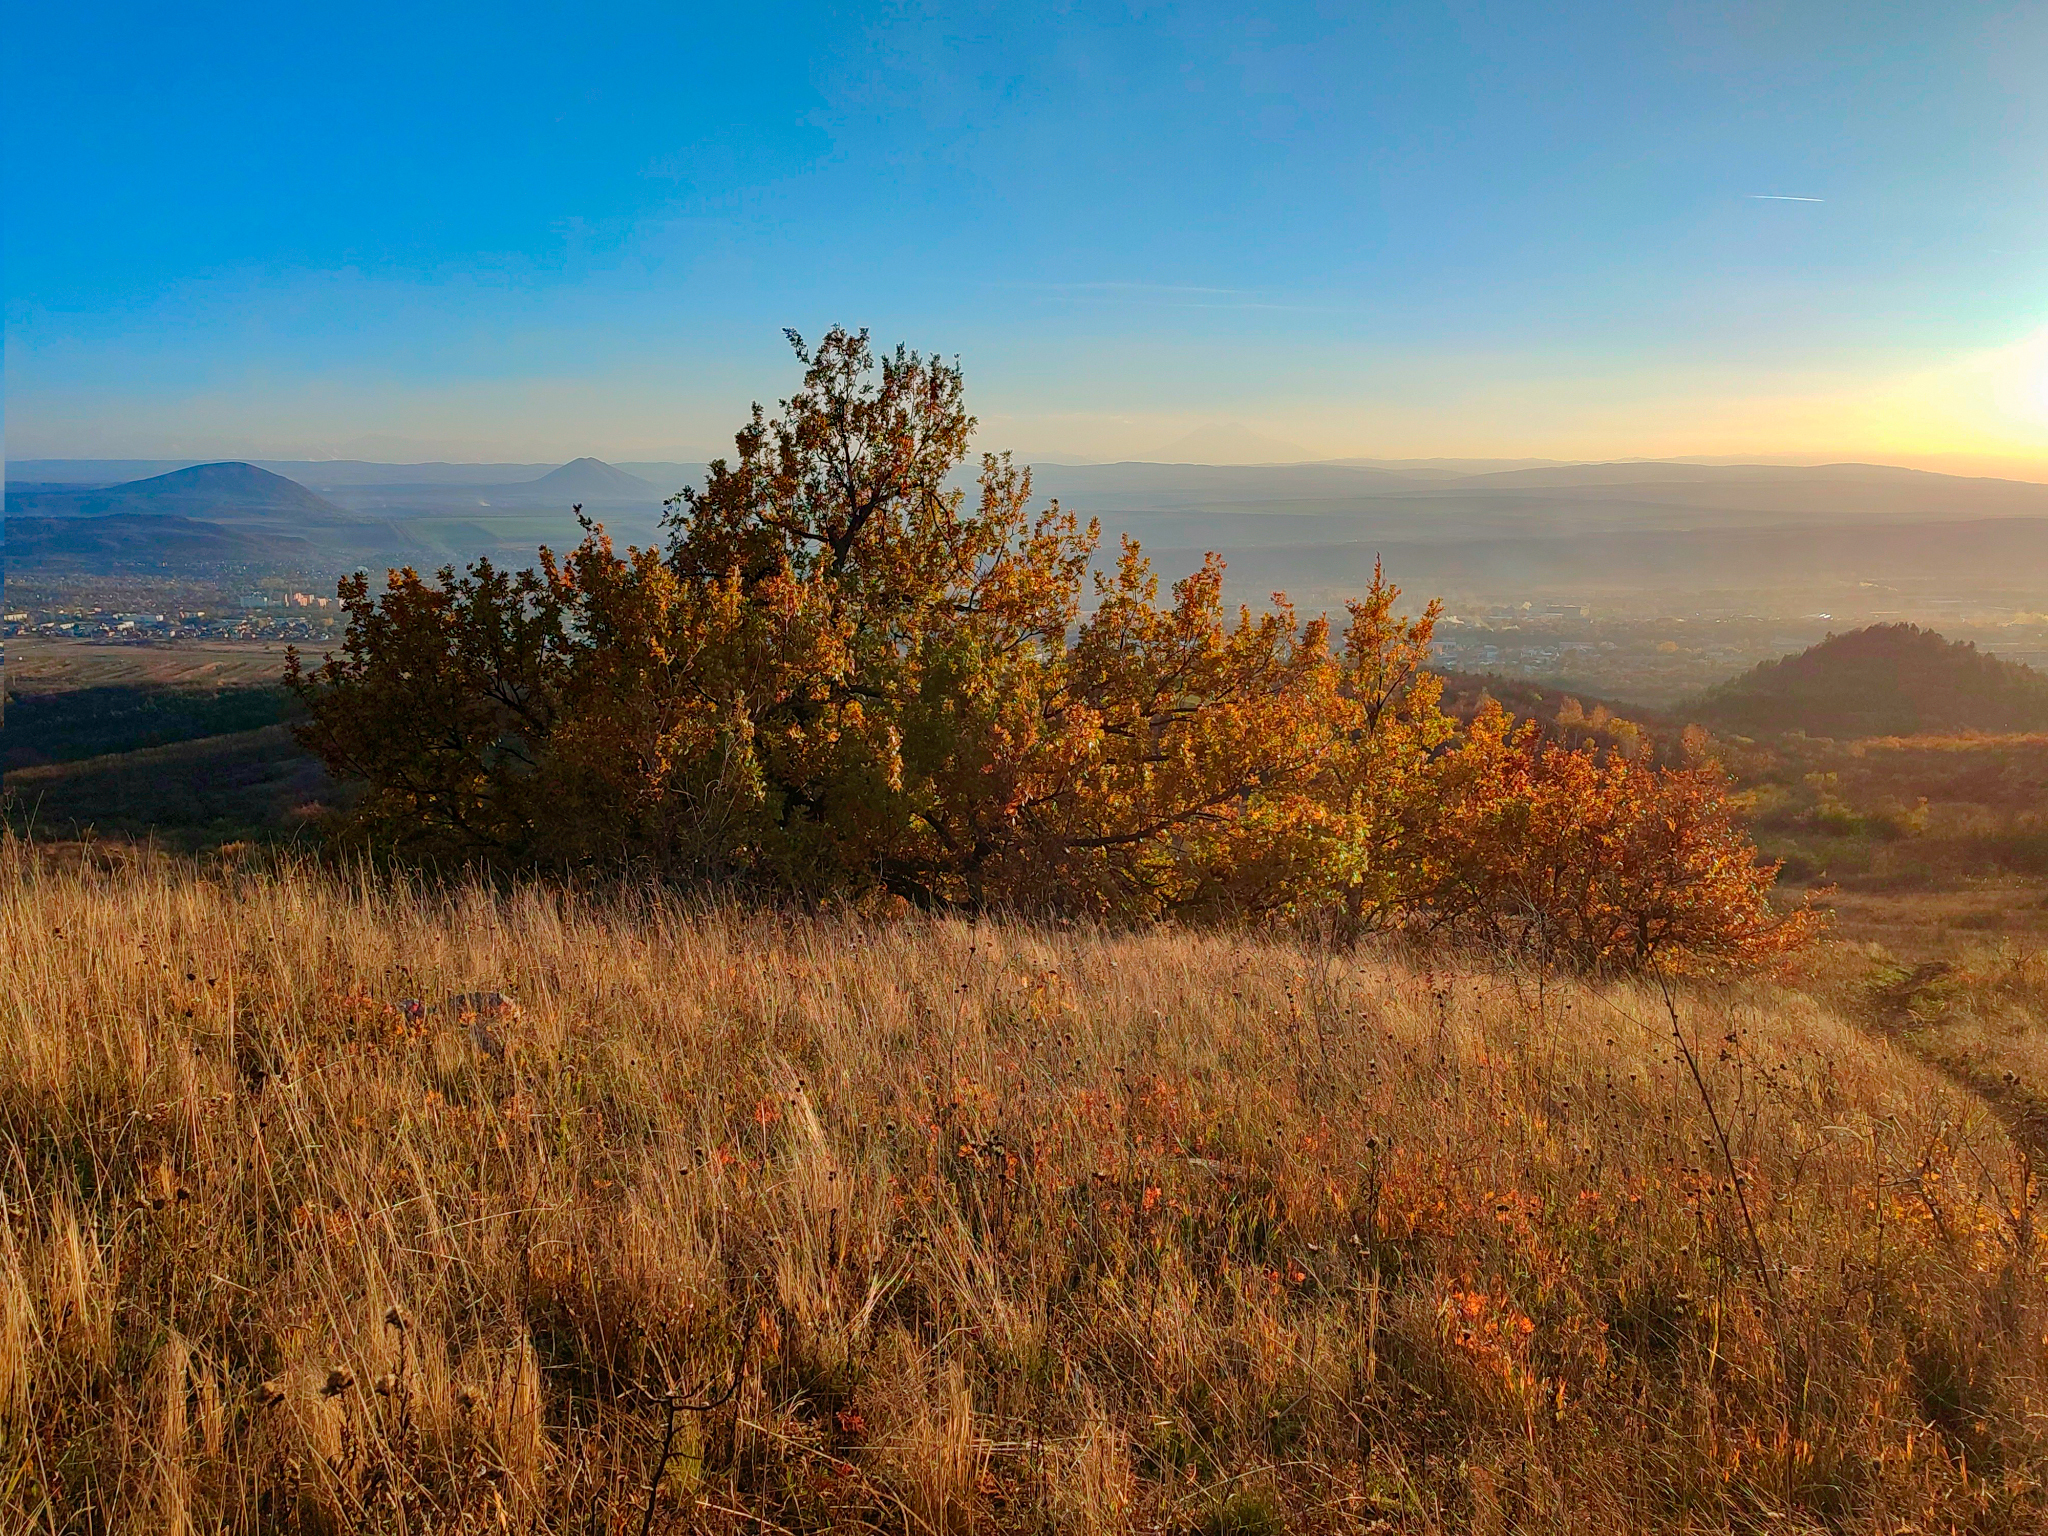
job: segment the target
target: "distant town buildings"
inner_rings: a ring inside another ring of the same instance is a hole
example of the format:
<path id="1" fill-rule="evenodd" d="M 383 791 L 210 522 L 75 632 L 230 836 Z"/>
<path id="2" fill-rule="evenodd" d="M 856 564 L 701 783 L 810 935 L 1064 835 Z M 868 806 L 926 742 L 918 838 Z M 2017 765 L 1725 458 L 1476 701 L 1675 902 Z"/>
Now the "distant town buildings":
<path id="1" fill-rule="evenodd" d="M 259 606 L 241 598 L 226 608 L 164 612 L 121 611 L 98 608 L 28 608 L 11 610 L 0 616 L 0 637 L 37 637 L 152 642 L 180 639 L 326 641 L 338 632 L 333 601 L 310 598 L 305 603 L 269 602 Z"/>

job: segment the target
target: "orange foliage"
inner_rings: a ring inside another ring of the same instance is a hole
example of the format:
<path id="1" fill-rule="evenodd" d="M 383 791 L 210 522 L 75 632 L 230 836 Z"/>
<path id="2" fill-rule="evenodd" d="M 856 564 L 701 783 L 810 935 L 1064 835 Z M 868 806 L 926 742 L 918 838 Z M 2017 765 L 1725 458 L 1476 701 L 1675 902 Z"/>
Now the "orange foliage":
<path id="1" fill-rule="evenodd" d="M 302 734 L 337 774 L 364 786 L 351 821 L 358 834 L 412 856 L 510 866 L 620 870 L 818 898 L 878 887 L 925 906 L 1058 910 L 1128 921 L 1164 915 L 1330 917 L 1343 932 L 1414 923 L 1475 929 L 1592 970 L 1640 964 L 1669 950 L 1709 960 L 1757 959 L 1805 932 L 1772 916 L 1760 867 L 1711 768 L 1653 769 L 1619 747 L 1602 756 L 1544 745 L 1495 710 L 1462 731 L 1438 708 L 1440 684 L 1425 668 L 1438 607 L 1399 617 L 1399 591 L 1379 573 L 1338 637 L 1276 596 L 1266 612 L 1224 612 L 1222 563 L 1213 555 L 1163 598 L 1134 541 L 1080 602 L 1099 533 L 1056 505 L 1033 514 L 1029 471 L 987 455 L 974 501 L 948 484 L 972 433 L 958 369 L 901 349 L 877 359 L 864 336 L 834 330 L 815 350 L 792 337 L 806 376 L 772 419 L 759 406 L 704 484 L 671 504 L 669 548 L 617 551 L 597 527 L 564 559 L 542 550 L 537 571 L 396 572 L 376 597 L 361 577 L 340 586 L 350 625 L 341 654 L 289 673 L 311 716 Z"/>
<path id="2" fill-rule="evenodd" d="M 1439 865 L 1429 896 L 1436 921 L 1475 927 L 1514 950 L 1591 972 L 1637 969 L 1666 958 L 1678 969 L 1753 964 L 1779 955 L 1809 939 L 1821 919 L 1810 907 L 1782 916 L 1768 902 L 1777 866 L 1760 862 L 1738 816 L 1723 769 L 1694 749 L 1686 764 L 1657 769 L 1639 755 L 1573 750 L 1542 740 L 1532 723 L 1517 723 L 1495 704 L 1482 710 L 1432 781 L 1431 820 L 1424 842 Z"/>

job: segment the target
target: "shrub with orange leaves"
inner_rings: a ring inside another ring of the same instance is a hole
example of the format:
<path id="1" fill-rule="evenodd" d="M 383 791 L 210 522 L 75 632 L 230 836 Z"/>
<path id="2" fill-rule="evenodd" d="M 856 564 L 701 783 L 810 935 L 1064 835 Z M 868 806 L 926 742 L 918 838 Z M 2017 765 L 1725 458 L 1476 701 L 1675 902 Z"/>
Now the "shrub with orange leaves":
<path id="1" fill-rule="evenodd" d="M 1431 923 L 1470 930 L 1516 952 L 1591 973 L 1629 971 L 1660 963 L 1681 971 L 1753 965 L 1786 953 L 1810 939 L 1822 918 L 1809 906 L 1781 915 L 1768 900 L 1777 866 L 1759 861 L 1721 768 L 1692 747 L 1687 762 L 1659 769 L 1639 754 L 1571 748 L 1545 741 L 1531 722 L 1517 722 L 1496 705 L 1483 709 L 1432 778 L 1425 843 L 1436 867 L 1427 898 Z"/>
<path id="2" fill-rule="evenodd" d="M 703 483 L 671 503 L 668 548 L 618 551 L 594 524 L 576 550 L 514 576 L 481 561 L 464 574 L 396 572 L 376 597 L 360 575 L 340 584 L 349 626 L 339 654 L 287 672 L 309 715 L 301 734 L 337 776 L 363 786 L 349 826 L 371 842 L 432 861 L 562 870 L 637 870 L 659 878 L 824 899 L 881 890 L 928 908 L 1060 911 L 1128 922 L 1166 915 L 1330 920 L 1341 933 L 1420 924 L 1479 930 L 1590 970 L 1638 966 L 1666 953 L 1711 962 L 1755 960 L 1802 937 L 1806 920 L 1779 921 L 1723 783 L 1704 765 L 1657 771 L 1618 744 L 1602 758 L 1542 744 L 1495 712 L 1462 731 L 1443 712 L 1427 660 L 1438 607 L 1404 618 L 1381 571 L 1340 635 L 1285 602 L 1227 615 L 1215 555 L 1166 594 L 1134 541 L 1080 601 L 1100 532 L 1054 504 L 1034 514 L 1029 471 L 987 455 L 974 504 L 952 482 L 973 431 L 958 367 L 836 329 L 813 349 L 792 335 L 804 382 L 772 419 L 759 407 Z"/>

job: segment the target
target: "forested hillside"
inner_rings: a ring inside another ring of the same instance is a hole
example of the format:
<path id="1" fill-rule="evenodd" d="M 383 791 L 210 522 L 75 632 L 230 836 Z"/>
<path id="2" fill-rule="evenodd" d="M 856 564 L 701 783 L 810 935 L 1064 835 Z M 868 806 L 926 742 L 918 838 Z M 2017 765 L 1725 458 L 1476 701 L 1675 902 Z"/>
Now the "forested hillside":
<path id="1" fill-rule="evenodd" d="M 2016 732 L 2048 729 L 2048 678 L 2025 666 L 1984 653 L 1968 642 L 1950 642 L 1935 632 L 1907 624 L 1875 626 L 1830 638 L 1798 655 L 1760 665 L 1696 701 L 1687 713 L 1720 729 L 1757 737 L 1791 731 L 1842 739 L 1955 731 Z"/>

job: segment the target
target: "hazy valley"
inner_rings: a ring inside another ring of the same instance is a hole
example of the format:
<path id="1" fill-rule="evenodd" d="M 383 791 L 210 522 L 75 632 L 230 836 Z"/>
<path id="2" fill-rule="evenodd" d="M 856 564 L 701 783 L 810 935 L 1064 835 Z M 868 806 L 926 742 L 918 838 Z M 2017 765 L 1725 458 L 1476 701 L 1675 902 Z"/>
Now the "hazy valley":
<path id="1" fill-rule="evenodd" d="M 1645 704 L 1667 705 L 1744 667 L 1863 623 L 1908 621 L 1933 626 L 2021 659 L 2047 659 L 2048 486 L 1866 466 L 1561 465 L 1474 474 L 1327 464 L 1231 467 L 1139 464 L 1038 467 L 1037 493 L 1103 523 L 1105 562 L 1123 534 L 1138 538 L 1163 574 L 1188 571 L 1211 549 L 1226 558 L 1228 597 L 1257 605 L 1282 590 L 1305 612 L 1335 609 L 1369 582 L 1376 560 L 1408 591 L 1445 599 L 1439 654 L 1448 667 L 1525 675 Z M 11 627 L 24 634 L 82 622 L 91 634 L 137 614 L 206 613 L 202 634 L 262 633 L 305 639 L 321 633 L 318 605 L 294 605 L 292 594 L 326 595 L 341 570 L 464 563 L 479 556 L 522 567 L 542 543 L 561 551 L 577 541 L 576 505 L 623 544 L 660 542 L 664 500 L 703 480 L 701 464 L 610 465 L 585 458 L 568 465 L 389 465 L 305 462 L 199 468 L 143 462 L 22 461 L 9 468 L 8 545 Z"/>

